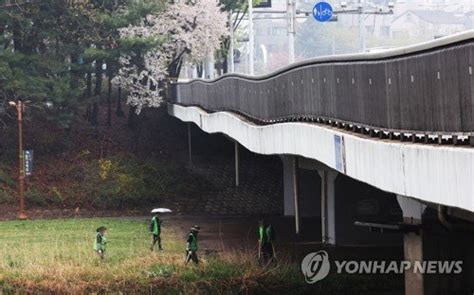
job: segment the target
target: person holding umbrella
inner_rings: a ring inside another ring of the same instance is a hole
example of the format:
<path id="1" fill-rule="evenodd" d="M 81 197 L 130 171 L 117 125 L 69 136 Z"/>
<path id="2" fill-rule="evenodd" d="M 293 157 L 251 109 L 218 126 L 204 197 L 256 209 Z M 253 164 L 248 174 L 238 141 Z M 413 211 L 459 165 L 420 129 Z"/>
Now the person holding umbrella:
<path id="1" fill-rule="evenodd" d="M 191 260 L 197 265 L 199 261 L 197 256 L 198 244 L 197 236 L 200 230 L 200 226 L 194 225 L 190 230 L 189 234 L 188 235 L 186 246 L 186 258 L 185 262 L 186 264 Z"/>
<path id="2" fill-rule="evenodd" d="M 106 236 L 107 229 L 105 226 L 101 226 L 95 231 L 97 232 L 96 237 L 94 241 L 94 250 L 101 259 L 105 259 L 106 243 L 107 245 Z"/>
<path id="3" fill-rule="evenodd" d="M 151 213 L 155 215 L 153 216 L 150 224 L 149 229 L 152 235 L 152 243 L 150 248 L 152 252 L 154 250 L 154 246 L 158 243 L 159 250 L 163 250 L 161 243 L 161 226 L 162 222 L 160 219 L 158 214 L 165 213 L 172 213 L 172 210 L 165 208 L 156 208 L 151 211 Z"/>
<path id="4" fill-rule="evenodd" d="M 154 215 L 151 220 L 150 229 L 150 230 L 152 234 L 152 240 L 151 251 L 153 251 L 156 243 L 158 243 L 158 246 L 159 250 L 163 250 L 161 243 L 161 223 L 162 223 L 159 217 L 158 213 L 154 213 Z"/>

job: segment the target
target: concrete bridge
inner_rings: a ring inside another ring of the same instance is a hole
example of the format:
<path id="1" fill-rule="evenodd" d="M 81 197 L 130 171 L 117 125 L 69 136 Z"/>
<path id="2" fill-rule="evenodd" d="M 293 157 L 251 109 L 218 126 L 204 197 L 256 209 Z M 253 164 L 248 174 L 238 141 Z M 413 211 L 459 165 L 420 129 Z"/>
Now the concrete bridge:
<path id="1" fill-rule="evenodd" d="M 312 204 L 311 211 L 321 218 L 322 242 L 335 245 L 346 243 L 397 243 L 397 235 L 368 235 L 364 226 L 381 231 L 397 231 L 404 240 L 405 260 L 464 260 L 463 274 L 456 276 L 415 274 L 409 271 L 405 273 L 406 294 L 442 294 L 465 291 L 473 292 L 474 257 L 472 253 L 474 225 L 474 79 L 472 67 L 474 63 L 474 31 L 465 33 L 413 46 L 372 54 L 360 54 L 325 57 L 291 65 L 272 74 L 257 77 L 229 74 L 214 80 L 193 80 L 172 85 L 168 108 L 169 114 L 187 122 L 194 123 L 207 133 L 223 133 L 235 140 L 236 180 L 238 185 L 238 152 L 240 144 L 255 153 L 280 155 L 283 163 L 285 215 L 295 216 L 296 232 L 300 231 L 300 219 L 302 211 L 309 211 L 300 204 Z M 366 198 L 352 195 L 349 186 L 355 191 L 368 191 L 370 186 L 379 198 L 375 203 Z M 313 179 L 302 179 L 301 170 L 316 172 Z M 310 191 L 301 189 L 305 182 L 317 182 Z"/>

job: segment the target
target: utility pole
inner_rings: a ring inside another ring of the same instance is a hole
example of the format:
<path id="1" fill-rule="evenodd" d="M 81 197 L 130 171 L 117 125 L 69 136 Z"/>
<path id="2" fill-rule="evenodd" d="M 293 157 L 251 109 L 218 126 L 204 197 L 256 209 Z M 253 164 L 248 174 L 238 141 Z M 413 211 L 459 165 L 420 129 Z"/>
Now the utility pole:
<path id="1" fill-rule="evenodd" d="M 233 14 L 232 10 L 229 14 L 229 19 L 230 37 L 230 41 L 228 57 L 228 71 L 229 73 L 233 73 L 235 71 L 234 64 L 234 33 L 233 18 Z"/>
<path id="2" fill-rule="evenodd" d="M 359 39 L 359 51 L 361 52 L 365 52 L 366 50 L 366 40 L 365 35 L 366 31 L 365 26 L 364 7 L 365 3 L 364 0 L 358 0 L 358 8 L 357 6 L 358 12 L 358 19 Z"/>
<path id="3" fill-rule="evenodd" d="M 296 11 L 295 0 L 287 0 L 287 12 L 288 34 L 288 50 L 289 64 L 291 64 L 295 62 L 295 37 L 296 33 L 295 29 Z"/>
<path id="4" fill-rule="evenodd" d="M 360 52 L 366 52 L 366 39 L 365 16 L 368 15 L 388 15 L 393 14 L 394 2 L 388 2 L 386 10 L 381 8 L 368 10 L 365 7 L 365 0 L 358 0 L 356 9 L 347 9 L 347 4 L 341 5 L 342 10 L 334 11 L 334 15 L 343 14 L 357 14 L 358 16 L 359 45 Z"/>
<path id="5" fill-rule="evenodd" d="M 19 210 L 18 217 L 21 221 L 27 219 L 27 216 L 25 212 L 24 199 L 24 189 L 25 179 L 24 160 L 23 141 L 22 118 L 22 114 L 26 104 L 21 101 L 15 102 L 10 100 L 9 105 L 16 107 L 17 112 L 18 126 L 18 144 L 19 166 L 19 172 L 18 176 L 19 186 Z"/>
<path id="6" fill-rule="evenodd" d="M 248 5 L 249 29 L 249 64 L 248 62 L 249 68 L 249 75 L 254 75 L 254 38 L 253 17 L 253 2 L 252 0 L 248 0 Z"/>

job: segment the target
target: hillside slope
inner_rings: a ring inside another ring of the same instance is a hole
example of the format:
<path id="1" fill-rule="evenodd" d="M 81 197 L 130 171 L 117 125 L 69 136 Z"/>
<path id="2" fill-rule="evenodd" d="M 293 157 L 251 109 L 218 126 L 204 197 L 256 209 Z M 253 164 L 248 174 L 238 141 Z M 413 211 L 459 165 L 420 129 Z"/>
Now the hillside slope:
<path id="1" fill-rule="evenodd" d="M 64 211 L 73 214 L 78 210 L 98 211 L 137 211 L 154 206 L 169 206 L 182 213 L 221 215 L 277 214 L 282 211 L 281 165 L 278 158 L 258 156 L 242 149 L 241 172 L 241 184 L 237 189 L 234 185 L 233 144 L 221 135 L 207 135 L 193 127 L 193 168 L 189 170 L 187 146 L 187 128 L 185 124 L 168 116 L 164 108 L 146 111 L 134 120 L 133 128 L 129 127 L 127 117 L 113 116 L 111 127 L 105 125 L 106 111 L 105 106 L 101 108 L 99 126 L 93 126 L 80 115 L 76 115 L 70 129 L 59 128 L 42 117 L 28 116 L 24 126 L 25 149 L 34 149 L 34 172 L 27 182 L 26 202 L 29 209 L 48 210 L 52 212 Z M 0 204 L 4 209 L 15 208 L 17 201 L 17 135 L 13 119 L 9 126 L 0 131 L 1 144 L 0 149 Z M 12 210 L 1 210 L 6 213 Z"/>

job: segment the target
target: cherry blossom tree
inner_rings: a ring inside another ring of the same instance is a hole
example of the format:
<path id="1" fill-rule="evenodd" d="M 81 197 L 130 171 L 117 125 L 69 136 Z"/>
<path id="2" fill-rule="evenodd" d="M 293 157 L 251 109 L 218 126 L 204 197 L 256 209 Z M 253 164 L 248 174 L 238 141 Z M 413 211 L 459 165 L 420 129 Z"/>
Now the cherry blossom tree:
<path id="1" fill-rule="evenodd" d="M 141 44 L 153 44 L 153 46 L 132 47 L 132 51 L 123 56 L 120 61 L 121 67 L 115 81 L 129 90 L 128 103 L 136 108 L 138 114 L 144 107 L 158 107 L 163 101 L 161 84 L 166 77 L 177 78 L 182 65 L 185 61 L 193 63 L 200 63 L 208 56 L 212 55 L 220 46 L 221 40 L 228 35 L 227 20 L 228 16 L 217 0 L 196 0 L 194 1 L 183 1 L 168 5 L 165 10 L 157 14 L 149 15 L 137 26 L 130 26 L 119 31 L 122 39 Z"/>

